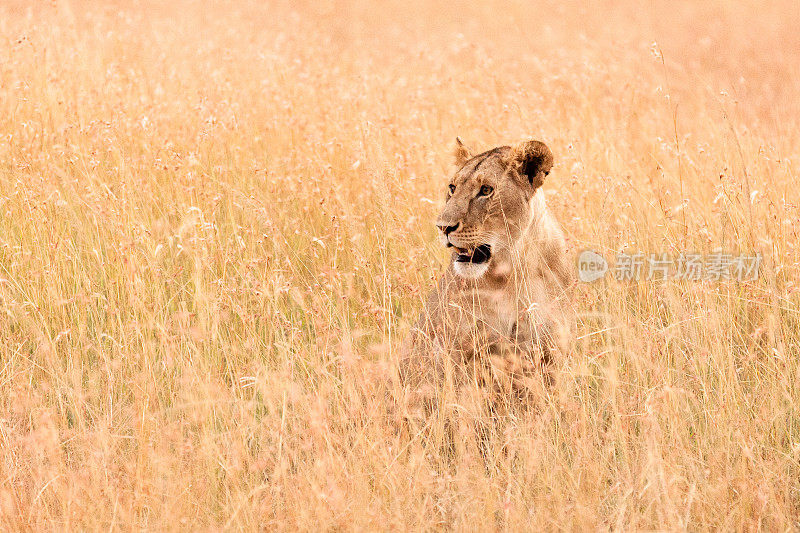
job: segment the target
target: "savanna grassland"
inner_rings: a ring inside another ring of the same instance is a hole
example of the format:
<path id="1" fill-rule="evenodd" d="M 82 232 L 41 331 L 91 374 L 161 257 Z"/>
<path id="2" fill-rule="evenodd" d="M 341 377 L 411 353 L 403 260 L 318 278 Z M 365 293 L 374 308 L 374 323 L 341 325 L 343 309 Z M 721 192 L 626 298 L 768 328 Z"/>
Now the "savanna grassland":
<path id="1" fill-rule="evenodd" d="M 786 531 L 800 528 L 800 310 L 798 304 L 800 201 L 800 11 L 795 2 L 452 2 L 105 2 L 4 0 L 0 13 L 0 530 L 436 529 L 479 530 L 709 529 Z M 764 259 L 755 282 L 602 280 L 576 288 L 577 340 L 573 352 L 554 364 L 555 384 L 540 392 L 533 407 L 490 424 L 484 449 L 469 429 L 489 414 L 453 403 L 417 431 L 402 425 L 403 393 L 395 377 L 402 342 L 448 258 L 432 223 L 443 202 L 455 135 L 480 149 L 537 137 L 550 145 L 557 163 L 545 184 L 549 204 L 566 231 L 571 256 L 589 247 L 611 259 L 620 251 L 761 253 Z M 457 446 L 443 446 L 443 428 L 454 421 L 460 430 Z"/>

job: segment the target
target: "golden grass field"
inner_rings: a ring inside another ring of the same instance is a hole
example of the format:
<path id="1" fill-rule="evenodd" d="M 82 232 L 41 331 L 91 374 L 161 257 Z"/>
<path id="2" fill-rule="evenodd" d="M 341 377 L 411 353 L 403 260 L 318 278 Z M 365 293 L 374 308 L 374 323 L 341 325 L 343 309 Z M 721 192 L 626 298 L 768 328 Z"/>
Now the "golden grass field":
<path id="1" fill-rule="evenodd" d="M 770 2 L 454 2 L 105 2 L 5 0 L 0 12 L 0 530 L 431 530 L 797 530 L 800 526 L 800 336 L 798 228 L 800 224 L 800 11 L 793 0 Z M 579 317 L 575 350 L 555 364 L 555 383 L 536 398 L 536 406 L 494 423 L 483 455 L 468 423 L 488 415 L 454 404 L 418 431 L 401 430 L 402 392 L 394 378 L 402 341 L 448 259 L 432 224 L 443 202 L 456 134 L 480 149 L 537 137 L 552 147 L 557 163 L 545 184 L 550 207 L 566 231 L 571 257 L 589 247 L 612 259 L 617 252 L 760 251 L 764 259 L 757 282 L 606 281 L 578 285 L 574 305 Z M 463 423 L 455 449 L 441 446 L 444 419 Z"/>

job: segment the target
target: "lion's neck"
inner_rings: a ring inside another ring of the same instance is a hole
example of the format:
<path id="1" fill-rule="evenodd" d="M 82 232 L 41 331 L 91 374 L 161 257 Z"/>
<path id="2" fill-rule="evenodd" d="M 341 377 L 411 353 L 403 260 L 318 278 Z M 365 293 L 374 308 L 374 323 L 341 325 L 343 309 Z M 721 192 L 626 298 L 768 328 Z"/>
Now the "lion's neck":
<path id="1" fill-rule="evenodd" d="M 540 233 L 540 227 L 547 213 L 547 209 L 543 190 L 538 189 L 531 200 L 529 216 L 527 225 L 520 238 L 519 244 L 523 246 L 530 243 L 535 240 Z"/>

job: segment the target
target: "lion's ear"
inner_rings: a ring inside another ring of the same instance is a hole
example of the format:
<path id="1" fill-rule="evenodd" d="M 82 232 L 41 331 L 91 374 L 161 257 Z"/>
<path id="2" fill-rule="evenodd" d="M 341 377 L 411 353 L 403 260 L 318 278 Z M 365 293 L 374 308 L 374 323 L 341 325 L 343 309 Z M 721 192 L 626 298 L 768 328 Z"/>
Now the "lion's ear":
<path id="1" fill-rule="evenodd" d="M 468 160 L 472 158 L 472 155 L 470 151 L 463 143 L 460 138 L 461 137 L 456 137 L 456 146 L 454 152 L 455 162 L 456 166 L 460 167 L 464 165 Z"/>
<path id="2" fill-rule="evenodd" d="M 545 177 L 550 171 L 553 165 L 553 156 L 551 151 L 543 142 L 536 140 L 532 140 L 523 143 L 513 148 L 511 154 L 511 163 L 520 175 L 527 180 L 535 190 L 542 185 Z"/>

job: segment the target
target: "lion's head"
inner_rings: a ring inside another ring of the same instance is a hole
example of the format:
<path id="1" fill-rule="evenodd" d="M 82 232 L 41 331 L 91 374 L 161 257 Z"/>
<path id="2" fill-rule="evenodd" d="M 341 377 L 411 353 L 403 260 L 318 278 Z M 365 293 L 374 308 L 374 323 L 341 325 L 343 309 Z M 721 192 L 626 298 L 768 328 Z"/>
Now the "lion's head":
<path id="1" fill-rule="evenodd" d="M 447 246 L 454 248 L 452 259 L 455 273 L 464 278 L 480 278 L 487 270 L 494 257 L 512 250 L 531 221 L 534 207 L 531 203 L 535 193 L 552 167 L 553 159 L 552 153 L 544 143 L 534 140 L 526 142 L 514 147 L 504 146 L 487 151 L 475 156 L 457 138 L 456 161 L 458 169 L 448 184 L 446 204 L 436 223 Z"/>

